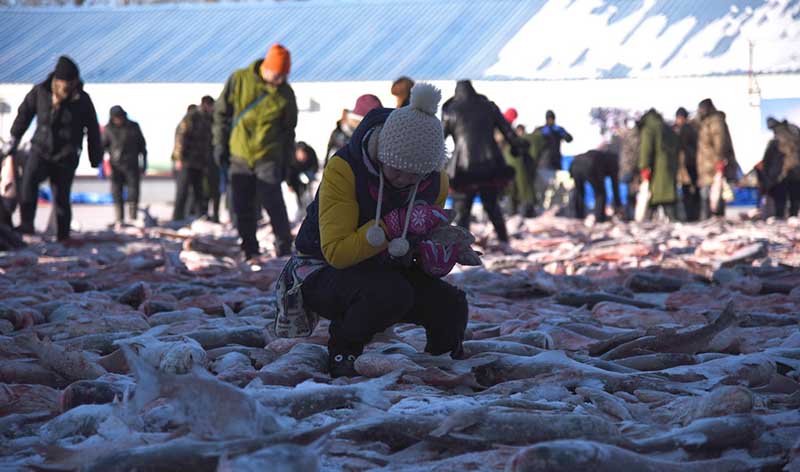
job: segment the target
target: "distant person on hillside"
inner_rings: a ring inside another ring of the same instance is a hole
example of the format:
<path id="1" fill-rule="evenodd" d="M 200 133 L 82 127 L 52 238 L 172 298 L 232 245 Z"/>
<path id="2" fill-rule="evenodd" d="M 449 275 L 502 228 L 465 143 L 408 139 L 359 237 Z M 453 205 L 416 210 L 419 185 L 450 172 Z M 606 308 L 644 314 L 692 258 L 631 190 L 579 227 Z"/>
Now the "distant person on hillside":
<path id="1" fill-rule="evenodd" d="M 281 187 L 286 167 L 295 149 L 295 130 L 298 114 L 295 95 L 287 80 L 290 72 L 291 62 L 289 50 L 278 44 L 273 44 L 264 58 L 234 72 L 229 78 L 215 106 L 214 117 L 214 158 L 221 167 L 229 166 L 231 188 L 238 232 L 242 240 L 242 249 L 247 259 L 261 254 L 256 236 L 257 217 L 253 195 L 257 195 L 262 205 L 268 211 L 275 239 L 277 257 L 291 254 L 292 242 L 289 221 Z"/>
<path id="2" fill-rule="evenodd" d="M 79 160 L 84 135 L 87 135 L 89 160 L 93 168 L 100 166 L 103 158 L 102 140 L 95 109 L 90 97 L 83 89 L 83 83 L 80 79 L 78 66 L 68 57 L 62 55 L 58 60 L 54 71 L 42 82 L 34 86 L 23 100 L 11 129 L 11 139 L 3 147 L 1 155 L 13 154 L 33 119 L 37 117 L 37 126 L 33 137 L 30 155 L 26 161 L 22 182 L 21 203 L 21 224 L 18 230 L 25 234 L 33 234 L 39 187 L 43 181 L 49 179 L 52 191 L 57 225 L 57 239 L 62 242 L 69 239 L 72 215 L 71 208 L 71 188 Z"/>
<path id="3" fill-rule="evenodd" d="M 103 131 L 102 141 L 104 150 L 108 154 L 111 171 L 111 191 L 114 202 L 115 212 L 115 225 L 119 227 L 124 223 L 124 214 L 123 191 L 127 192 L 128 213 L 131 220 L 137 220 L 140 189 L 140 176 L 145 174 L 147 167 L 147 152 L 145 139 L 138 124 L 128 118 L 124 109 L 120 105 L 116 105 L 111 108 L 109 113 L 110 119 Z"/>

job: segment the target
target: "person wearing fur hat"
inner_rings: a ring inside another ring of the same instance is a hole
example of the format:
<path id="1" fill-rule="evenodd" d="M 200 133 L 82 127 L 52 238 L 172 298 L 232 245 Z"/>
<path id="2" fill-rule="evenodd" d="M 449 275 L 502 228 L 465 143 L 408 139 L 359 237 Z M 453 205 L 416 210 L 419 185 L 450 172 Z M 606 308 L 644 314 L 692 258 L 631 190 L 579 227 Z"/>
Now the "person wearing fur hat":
<path id="1" fill-rule="evenodd" d="M 284 47 L 275 43 L 263 59 L 233 73 L 227 81 L 214 109 L 213 130 L 214 159 L 221 168 L 228 169 L 237 229 L 242 240 L 242 249 L 246 258 L 252 258 L 260 253 L 259 244 L 256 238 L 257 216 L 253 195 L 257 195 L 262 205 L 268 212 L 275 236 L 277 257 L 291 254 L 292 239 L 288 216 L 281 189 L 286 167 L 294 152 L 294 143 L 298 112 L 294 93 L 287 81 L 291 66 L 290 52 Z"/>
<path id="2" fill-rule="evenodd" d="M 417 84 L 412 90 L 409 106 L 396 109 L 377 108 L 367 113 L 349 141 L 328 163 L 315 199 L 309 206 L 295 243 L 297 254 L 290 259 L 277 282 L 278 313 L 275 332 L 281 336 L 299 336 L 312 332 L 318 315 L 330 319 L 329 368 L 332 377 L 357 375 L 353 363 L 374 335 L 399 322 L 415 323 L 425 327 L 428 339 L 426 351 L 435 355 L 449 353 L 454 357 L 460 357 L 468 312 L 465 293 L 439 278 L 451 271 L 457 257 L 458 247 L 447 247 L 424 238 L 439 224 L 448 224 L 450 218 L 443 208 L 448 191 L 448 176 L 441 171 L 446 161 L 442 124 L 435 115 L 442 93 L 430 84 Z"/>
<path id="3" fill-rule="evenodd" d="M 111 191 L 114 202 L 116 219 L 115 224 L 120 227 L 124 221 L 123 188 L 127 189 L 127 198 L 129 209 L 129 216 L 130 220 L 136 220 L 138 212 L 140 178 L 147 170 L 147 152 L 145 140 L 138 123 L 129 119 L 124 109 L 120 105 L 115 105 L 109 110 L 110 119 L 103 131 L 102 139 L 104 150 L 108 153 L 111 170 Z"/>
<path id="4" fill-rule="evenodd" d="M 58 60 L 54 71 L 42 82 L 34 86 L 23 100 L 11 129 L 11 139 L 4 147 L 2 155 L 13 153 L 35 116 L 38 124 L 31 142 L 30 156 L 26 161 L 22 182 L 21 203 L 21 223 L 19 229 L 23 234 L 33 234 L 39 187 L 42 182 L 49 179 L 53 193 L 57 228 L 57 240 L 62 241 L 69 239 L 71 220 L 71 188 L 81 153 L 83 138 L 87 136 L 89 158 L 92 167 L 96 168 L 102 163 L 103 151 L 99 126 L 95 109 L 92 100 L 84 90 L 77 64 L 66 56 L 61 56 Z"/>

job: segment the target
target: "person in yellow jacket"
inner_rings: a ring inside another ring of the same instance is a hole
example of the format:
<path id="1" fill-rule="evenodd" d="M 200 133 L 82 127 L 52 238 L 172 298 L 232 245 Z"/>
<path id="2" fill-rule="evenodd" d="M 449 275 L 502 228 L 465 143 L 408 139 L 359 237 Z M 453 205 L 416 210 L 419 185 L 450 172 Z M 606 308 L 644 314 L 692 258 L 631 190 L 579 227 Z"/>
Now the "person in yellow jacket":
<path id="1" fill-rule="evenodd" d="M 265 58 L 232 73 L 214 107 L 213 143 L 215 164 L 230 175 L 230 186 L 237 229 L 242 240 L 242 248 L 247 259 L 261 253 L 256 237 L 257 219 L 260 213 L 256 200 L 268 211 L 275 236 L 277 257 L 290 255 L 292 241 L 288 217 L 281 189 L 281 185 L 287 164 L 294 153 L 295 130 L 298 112 L 294 93 L 287 81 L 291 64 L 290 51 L 276 43 L 269 50 Z"/>
<path id="2" fill-rule="evenodd" d="M 310 333 L 318 315 L 330 319 L 329 368 L 332 377 L 357 375 L 353 364 L 372 337 L 395 323 L 410 322 L 425 326 L 428 340 L 426 351 L 436 355 L 446 353 L 459 358 L 468 314 L 465 293 L 441 279 L 455 264 L 457 247 L 445 247 L 424 238 L 434 227 L 450 222 L 443 206 L 448 193 L 448 176 L 441 171 L 446 161 L 442 125 L 436 114 L 442 92 L 429 84 L 417 84 L 412 90 L 409 106 L 396 109 L 376 108 L 366 115 L 348 143 L 327 163 L 317 195 L 298 233 L 295 245 L 298 253 L 289 260 L 277 284 L 278 314 L 276 329 L 279 335 L 295 336 Z M 315 320 L 306 324 L 306 315 Z M 300 329 L 293 324 L 298 321 L 303 325 Z"/>

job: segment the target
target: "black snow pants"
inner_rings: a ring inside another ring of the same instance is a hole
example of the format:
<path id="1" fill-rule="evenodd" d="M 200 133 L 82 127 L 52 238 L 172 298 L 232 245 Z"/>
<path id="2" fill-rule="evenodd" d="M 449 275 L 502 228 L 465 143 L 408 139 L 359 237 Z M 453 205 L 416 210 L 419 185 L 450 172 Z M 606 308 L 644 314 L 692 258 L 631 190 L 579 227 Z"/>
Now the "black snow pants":
<path id="1" fill-rule="evenodd" d="M 111 180 L 111 191 L 114 204 L 116 221 L 121 223 L 124 219 L 124 210 L 123 189 L 127 191 L 127 198 L 125 199 L 129 205 L 129 218 L 134 221 L 137 217 L 140 189 L 140 171 L 138 167 L 125 167 L 112 165 Z"/>
<path id="2" fill-rule="evenodd" d="M 259 244 L 256 237 L 258 210 L 255 204 L 260 203 L 269 215 L 275 239 L 276 252 L 279 257 L 291 254 L 292 239 L 290 225 L 281 187 L 282 177 L 282 171 L 276 163 L 269 161 L 258 161 L 252 169 L 244 161 L 237 159 L 232 159 L 230 169 L 230 182 L 237 229 L 242 240 L 242 249 L 247 257 L 254 255 L 259 253 Z M 253 200 L 254 194 L 258 200 Z"/>
<path id="3" fill-rule="evenodd" d="M 65 163 L 49 161 L 37 155 L 31 155 L 26 161 L 22 182 L 21 205 L 21 226 L 27 232 L 32 232 L 37 208 L 39 187 L 42 182 L 49 179 L 52 192 L 57 226 L 57 240 L 63 241 L 69 238 L 71 221 L 71 189 L 77 166 L 77 159 Z"/>
<path id="4" fill-rule="evenodd" d="M 498 238 L 502 242 L 508 242 L 508 235 L 502 210 L 499 204 L 499 197 L 500 193 L 497 189 L 489 187 L 466 193 L 458 192 L 453 194 L 453 208 L 456 212 L 456 223 L 460 226 L 469 230 L 470 225 L 472 205 L 476 195 L 480 195 L 482 205 L 494 227 Z"/>
<path id="5" fill-rule="evenodd" d="M 330 328 L 329 353 L 333 356 L 338 354 L 358 356 L 374 335 L 397 323 L 414 323 L 424 327 L 427 335 L 426 352 L 437 355 L 449 352 L 456 358 L 461 356 L 463 339 L 468 317 L 468 306 L 465 293 L 441 279 L 430 277 L 417 268 L 406 269 L 394 267 L 373 260 L 369 260 L 345 269 L 323 268 L 308 277 L 302 287 L 304 302 L 308 308 L 331 320 Z"/>

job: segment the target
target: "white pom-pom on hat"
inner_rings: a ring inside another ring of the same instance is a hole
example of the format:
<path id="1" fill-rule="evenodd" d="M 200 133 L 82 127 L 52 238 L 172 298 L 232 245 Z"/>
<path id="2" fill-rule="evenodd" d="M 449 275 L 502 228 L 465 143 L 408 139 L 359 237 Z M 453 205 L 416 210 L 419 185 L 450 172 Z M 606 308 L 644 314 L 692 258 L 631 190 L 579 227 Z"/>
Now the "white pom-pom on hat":
<path id="1" fill-rule="evenodd" d="M 418 83 L 411 89 L 410 101 L 409 105 L 412 109 L 416 109 L 431 115 L 436 115 L 439 103 L 441 100 L 441 91 L 433 85 L 428 83 Z"/>
<path id="2" fill-rule="evenodd" d="M 433 85 L 426 83 L 418 83 L 412 88 L 409 106 L 398 108 L 389 115 L 380 132 L 378 140 L 378 161 L 399 170 L 422 175 L 441 170 L 446 162 L 443 130 L 441 122 L 436 115 L 441 97 L 441 91 Z"/>

